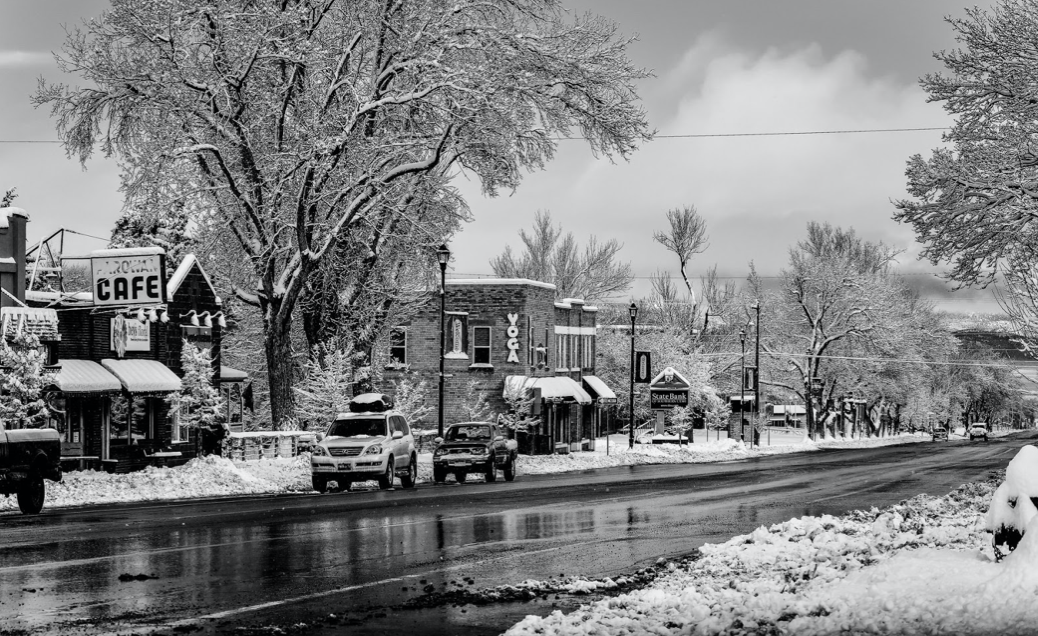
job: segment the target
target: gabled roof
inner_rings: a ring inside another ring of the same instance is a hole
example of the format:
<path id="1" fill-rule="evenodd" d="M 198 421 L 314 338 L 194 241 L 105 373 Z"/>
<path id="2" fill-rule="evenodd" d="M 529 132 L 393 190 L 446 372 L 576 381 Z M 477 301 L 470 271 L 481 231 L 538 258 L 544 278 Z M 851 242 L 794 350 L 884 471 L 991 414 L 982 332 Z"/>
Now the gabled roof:
<path id="1" fill-rule="evenodd" d="M 213 285 L 209 276 L 193 254 L 186 255 L 181 263 L 168 281 L 166 287 L 167 302 L 172 302 L 173 297 L 194 266 L 197 266 L 203 277 L 215 296 L 217 304 L 221 304 L 222 302 Z"/>

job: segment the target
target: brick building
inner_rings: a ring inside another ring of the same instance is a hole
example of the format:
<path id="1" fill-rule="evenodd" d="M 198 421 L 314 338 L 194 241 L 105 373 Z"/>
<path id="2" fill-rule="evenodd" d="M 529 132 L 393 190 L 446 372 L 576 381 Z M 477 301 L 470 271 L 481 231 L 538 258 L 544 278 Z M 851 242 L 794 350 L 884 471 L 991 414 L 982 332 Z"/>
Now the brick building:
<path id="1" fill-rule="evenodd" d="M 196 456 L 198 431 L 181 423 L 177 413 L 171 413 L 165 397 L 181 388 L 181 352 L 184 342 L 210 350 L 213 361 L 213 380 L 219 383 L 227 401 L 226 420 L 240 423 L 245 373 L 220 366 L 223 320 L 221 301 L 202 267 L 191 254 L 167 278 L 164 252 L 159 248 L 101 250 L 90 253 L 94 291 L 77 293 L 26 290 L 26 264 L 25 227 L 29 216 L 16 207 L 0 210 L 0 312 L 2 335 L 9 338 L 22 329 L 37 333 L 46 349 L 57 383 L 47 397 L 52 413 L 50 425 L 61 433 L 63 462 L 66 468 L 91 466 L 122 473 L 152 464 L 177 465 Z M 100 266 L 112 268 L 102 276 Z M 5 422 L 4 426 L 19 426 L 18 422 Z"/>
<path id="2" fill-rule="evenodd" d="M 524 279 L 448 279 L 445 298 L 444 425 L 466 420 L 464 406 L 480 393 L 495 414 L 509 410 L 504 398 L 506 387 L 516 387 L 534 398 L 532 414 L 540 418 L 539 427 L 527 434 L 517 434 L 521 451 L 531 453 L 569 452 L 592 448 L 606 418 L 612 417 L 616 396 L 595 374 L 596 309 L 578 298 L 555 302 L 555 285 Z M 431 387 L 430 395 L 433 429 L 437 424 L 440 333 L 440 299 L 437 295 L 410 321 L 395 328 L 391 334 L 385 378 L 391 381 L 413 374 Z"/>

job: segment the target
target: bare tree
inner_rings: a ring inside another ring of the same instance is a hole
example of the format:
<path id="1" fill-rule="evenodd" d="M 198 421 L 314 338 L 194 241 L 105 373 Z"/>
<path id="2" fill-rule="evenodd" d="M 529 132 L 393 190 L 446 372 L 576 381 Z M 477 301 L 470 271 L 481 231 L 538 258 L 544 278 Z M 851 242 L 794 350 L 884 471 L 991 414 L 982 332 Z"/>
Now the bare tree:
<path id="1" fill-rule="evenodd" d="M 503 254 L 491 260 L 491 266 L 497 276 L 512 278 L 525 278 L 555 284 L 557 298 L 581 298 L 594 302 L 610 298 L 630 288 L 632 277 L 630 264 L 617 262 L 616 258 L 623 245 L 614 239 L 601 243 L 592 235 L 582 251 L 571 232 L 564 235 L 560 226 L 553 225 L 550 212 L 540 211 L 535 214 L 534 226 L 531 233 L 519 230 L 525 249 L 518 257 L 508 245 Z"/>
<path id="2" fill-rule="evenodd" d="M 696 303 L 696 296 L 687 273 L 687 265 L 692 257 L 706 250 L 708 246 L 705 221 L 699 214 L 694 205 L 672 209 L 667 212 L 667 217 L 670 227 L 669 232 L 654 232 L 653 239 L 678 256 L 680 273 L 693 303 Z"/>
<path id="3" fill-rule="evenodd" d="M 204 198 L 248 265 L 248 278 L 234 287 L 235 296 L 261 310 L 274 426 L 293 417 L 292 325 L 298 302 L 314 272 L 355 232 L 366 233 L 390 220 L 378 212 L 395 210 L 401 224 L 423 225 L 407 201 L 415 187 L 450 192 L 447 176 L 461 169 L 477 175 L 486 194 L 518 186 L 524 170 L 542 168 L 553 156 L 558 137 L 580 135 L 595 153 L 625 157 L 651 136 L 644 111 L 637 106 L 633 83 L 649 74 L 631 65 L 625 53 L 630 40 L 619 36 L 614 24 L 594 16 L 570 18 L 555 0 L 461 0 L 445 3 L 434 0 L 301 0 L 261 3 L 244 0 L 148 2 L 144 0 L 112 0 L 112 10 L 70 31 L 58 62 L 61 69 L 89 81 L 88 89 L 41 82 L 33 102 L 50 106 L 68 153 L 85 162 L 96 148 L 121 158 L 128 196 L 165 187 L 180 196 Z"/>

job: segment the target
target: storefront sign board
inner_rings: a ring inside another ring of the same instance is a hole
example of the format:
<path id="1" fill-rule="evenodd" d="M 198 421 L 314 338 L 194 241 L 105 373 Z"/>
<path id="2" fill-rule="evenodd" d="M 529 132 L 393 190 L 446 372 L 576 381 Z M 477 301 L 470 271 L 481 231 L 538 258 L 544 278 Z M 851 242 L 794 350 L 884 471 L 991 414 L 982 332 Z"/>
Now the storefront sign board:
<path id="1" fill-rule="evenodd" d="M 164 254 L 146 253 L 131 253 L 123 255 L 90 256 L 93 287 L 93 303 L 97 305 L 155 304 L 165 302 L 165 282 L 163 272 Z"/>

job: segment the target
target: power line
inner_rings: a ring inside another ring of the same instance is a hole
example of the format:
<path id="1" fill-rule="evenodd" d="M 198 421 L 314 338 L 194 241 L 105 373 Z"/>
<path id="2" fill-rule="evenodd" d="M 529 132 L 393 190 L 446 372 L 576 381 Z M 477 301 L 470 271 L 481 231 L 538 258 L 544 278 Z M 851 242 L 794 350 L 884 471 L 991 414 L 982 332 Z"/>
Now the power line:
<path id="1" fill-rule="evenodd" d="M 947 126 L 941 127 L 896 128 L 880 129 L 859 129 L 837 130 L 795 131 L 762 132 L 746 133 L 717 133 L 657 135 L 653 138 L 714 138 L 737 137 L 782 136 L 815 135 L 845 134 L 884 133 L 947 130 Z"/>

